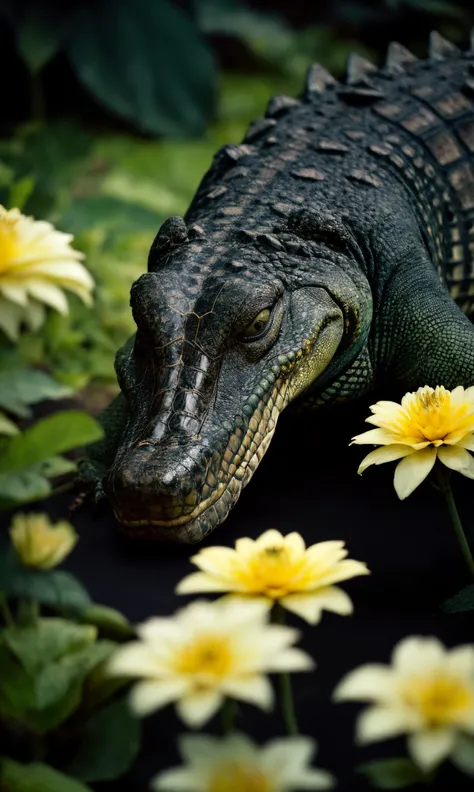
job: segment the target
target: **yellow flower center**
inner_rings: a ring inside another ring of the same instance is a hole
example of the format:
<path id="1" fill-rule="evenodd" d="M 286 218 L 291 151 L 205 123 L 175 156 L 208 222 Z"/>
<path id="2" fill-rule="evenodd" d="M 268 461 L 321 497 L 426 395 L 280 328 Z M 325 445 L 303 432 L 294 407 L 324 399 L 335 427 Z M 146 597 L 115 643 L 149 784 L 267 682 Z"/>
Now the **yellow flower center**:
<path id="1" fill-rule="evenodd" d="M 16 219 L 14 220 L 0 214 L 0 273 L 5 272 L 9 269 L 12 261 L 15 257 L 16 253 L 16 240 L 15 227 Z"/>
<path id="2" fill-rule="evenodd" d="M 429 726 L 436 727 L 456 723 L 460 714 L 468 707 L 474 706 L 474 691 L 469 688 L 464 681 L 452 676 L 443 673 L 439 673 L 431 678 L 413 678 L 402 693 L 405 702 L 412 708 L 419 712 Z"/>
<path id="3" fill-rule="evenodd" d="M 263 593 L 270 597 L 277 598 L 289 592 L 294 590 L 305 562 L 304 555 L 297 559 L 293 557 L 288 547 L 283 544 L 259 548 L 252 559 L 240 571 L 239 577 L 250 591 Z"/>
<path id="4" fill-rule="evenodd" d="M 275 788 L 274 784 L 262 772 L 258 767 L 239 765 L 238 763 L 230 762 L 217 769 L 211 780 L 207 792 L 274 792 Z"/>
<path id="5" fill-rule="evenodd" d="M 446 436 L 454 432 L 462 434 L 466 434 L 473 430 L 474 419 L 471 401 L 452 404 L 451 393 L 441 385 L 435 389 L 428 387 L 421 388 L 415 393 L 406 394 L 402 402 L 402 406 L 398 414 L 393 416 L 393 424 L 386 426 L 394 432 L 395 439 L 416 443 L 428 441 L 436 446 L 441 445 Z"/>
<path id="6" fill-rule="evenodd" d="M 199 674 L 217 677 L 223 677 L 230 671 L 232 664 L 232 654 L 228 639 L 222 636 L 208 635 L 198 636 L 192 643 L 183 647 L 178 654 L 175 665 L 179 673 L 194 675 Z"/>

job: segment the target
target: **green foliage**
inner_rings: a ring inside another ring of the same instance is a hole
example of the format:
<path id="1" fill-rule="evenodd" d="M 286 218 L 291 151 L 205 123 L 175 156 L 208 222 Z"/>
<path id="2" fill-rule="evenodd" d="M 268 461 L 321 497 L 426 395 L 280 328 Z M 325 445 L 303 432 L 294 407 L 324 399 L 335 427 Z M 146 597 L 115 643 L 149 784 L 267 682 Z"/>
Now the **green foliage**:
<path id="1" fill-rule="evenodd" d="M 123 117 L 132 120 L 142 130 L 153 134 L 178 135 L 184 134 L 197 135 L 202 133 L 214 105 L 215 70 L 211 54 L 190 17 L 177 6 L 166 0 L 161 0 L 151 3 L 146 0 L 120 0 L 102 0 L 91 8 L 86 5 L 79 7 L 74 17 L 74 29 L 70 36 L 69 55 L 79 77 L 105 105 Z"/>
<path id="2" fill-rule="evenodd" d="M 411 759 L 405 758 L 394 758 L 385 760 L 376 761 L 364 764 L 358 767 L 358 771 L 364 774 L 374 786 L 380 789 L 399 789 L 412 786 L 413 784 L 426 782 L 427 778 Z"/>
<path id="3" fill-rule="evenodd" d="M 19 418 L 28 418 L 32 415 L 29 405 L 38 403 L 47 399 L 59 399 L 71 395 L 72 390 L 63 384 L 56 381 L 43 371 L 27 368 L 12 356 L 4 355 L 0 361 L 0 408 Z"/>
<path id="4" fill-rule="evenodd" d="M 83 781 L 94 782 L 111 780 L 123 774 L 131 764 L 138 753 L 140 742 L 140 723 L 131 713 L 126 701 L 122 699 L 112 702 L 92 716 L 87 722 L 79 743 L 72 759 L 65 769 L 71 775 Z"/>
<path id="5" fill-rule="evenodd" d="M 9 551 L 0 553 L 0 591 L 9 597 L 31 600 L 58 609 L 64 609 L 75 612 L 80 612 L 86 609 L 91 603 L 89 595 L 82 585 L 70 574 L 61 570 L 39 570 L 23 567 L 17 559 L 13 549 L 9 547 Z"/>
<path id="6" fill-rule="evenodd" d="M 89 787 L 44 764 L 34 763 L 23 765 L 6 758 L 0 758 L 0 782 L 3 792 L 92 792 Z"/>
<path id="7" fill-rule="evenodd" d="M 474 611 L 474 584 L 470 584 L 462 589 L 456 594 L 443 603 L 443 610 L 448 613 L 462 613 L 470 611 Z"/>
<path id="8" fill-rule="evenodd" d="M 23 432 L 15 434 L 2 440 L 0 444 L 0 508 L 7 509 L 20 504 L 46 497 L 52 491 L 49 479 L 75 469 L 74 464 L 58 455 L 101 438 L 103 433 L 97 421 L 85 413 L 73 410 L 59 412 L 39 420 Z"/>

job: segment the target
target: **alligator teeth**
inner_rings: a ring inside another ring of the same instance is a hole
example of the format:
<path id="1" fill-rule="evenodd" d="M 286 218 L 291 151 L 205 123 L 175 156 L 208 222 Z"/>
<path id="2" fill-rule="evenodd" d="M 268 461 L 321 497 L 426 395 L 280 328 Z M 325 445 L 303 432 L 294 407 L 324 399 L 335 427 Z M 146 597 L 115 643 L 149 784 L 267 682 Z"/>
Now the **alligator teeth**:
<path id="1" fill-rule="evenodd" d="M 355 85 L 361 83 L 370 84 L 370 77 L 379 71 L 375 65 L 361 56 L 357 53 L 351 53 L 348 58 L 347 62 L 346 85 Z"/>
<path id="2" fill-rule="evenodd" d="M 418 60 L 408 49 L 398 42 L 392 40 L 388 46 L 385 67 L 391 72 L 396 73 L 403 72 L 407 64 L 415 62 Z"/>
<path id="3" fill-rule="evenodd" d="M 459 49 L 453 44 L 444 38 L 436 31 L 432 31 L 429 40 L 429 56 L 431 60 L 436 61 L 442 60 L 449 57 L 459 55 L 461 54 Z"/>
<path id="4" fill-rule="evenodd" d="M 310 98 L 323 93 L 329 86 L 334 86 L 338 84 L 336 79 L 322 66 L 316 63 L 310 66 L 306 74 L 305 89 L 305 97 Z"/>

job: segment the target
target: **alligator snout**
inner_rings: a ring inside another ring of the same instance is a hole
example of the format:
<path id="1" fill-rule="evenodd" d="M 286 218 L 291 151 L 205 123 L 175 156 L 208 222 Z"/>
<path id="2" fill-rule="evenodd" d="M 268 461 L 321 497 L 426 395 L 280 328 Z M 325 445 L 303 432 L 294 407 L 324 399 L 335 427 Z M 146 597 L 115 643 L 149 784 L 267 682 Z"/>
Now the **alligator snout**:
<path id="1" fill-rule="evenodd" d="M 156 443 L 141 441 L 116 462 L 105 480 L 105 488 L 120 522 L 136 534 L 144 533 L 146 528 L 157 539 L 161 533 L 167 540 L 190 541 L 186 526 L 218 495 L 217 476 L 212 472 L 213 464 L 206 450 L 195 445 L 184 448 L 178 444 Z"/>

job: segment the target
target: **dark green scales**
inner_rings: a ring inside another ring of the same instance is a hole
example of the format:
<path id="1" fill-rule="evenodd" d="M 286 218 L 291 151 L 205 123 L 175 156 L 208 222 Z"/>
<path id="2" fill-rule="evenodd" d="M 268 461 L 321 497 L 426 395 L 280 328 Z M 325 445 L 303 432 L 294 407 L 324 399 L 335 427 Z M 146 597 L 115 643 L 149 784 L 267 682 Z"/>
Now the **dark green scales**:
<path id="1" fill-rule="evenodd" d="M 117 374 L 122 393 L 103 416 L 108 439 L 91 451 L 96 473 L 120 521 L 131 535 L 195 543 L 224 520 L 257 467 L 273 435 L 279 413 L 293 398 L 317 404 L 357 397 L 378 385 L 390 396 L 425 385 L 466 386 L 474 384 L 474 326 L 467 317 L 474 304 L 474 48 L 462 53 L 434 32 L 427 61 L 420 61 L 399 44 L 392 44 L 381 70 L 354 54 L 349 60 L 346 83 L 341 85 L 319 65 L 311 66 L 302 98 L 272 97 L 265 118 L 252 123 L 241 145 L 228 145 L 218 151 L 185 217 L 169 219 L 160 230 L 150 250 L 148 272 L 132 286 L 131 305 L 138 332 L 117 355 Z"/>

